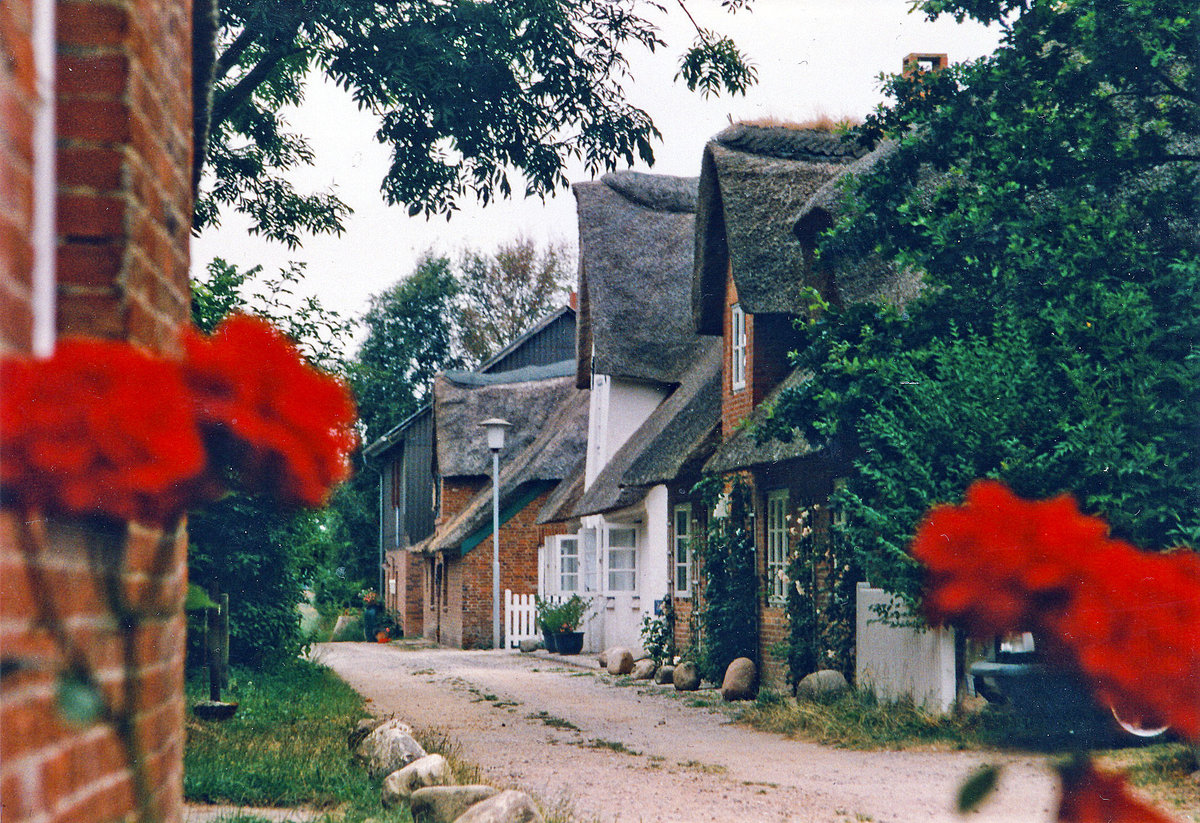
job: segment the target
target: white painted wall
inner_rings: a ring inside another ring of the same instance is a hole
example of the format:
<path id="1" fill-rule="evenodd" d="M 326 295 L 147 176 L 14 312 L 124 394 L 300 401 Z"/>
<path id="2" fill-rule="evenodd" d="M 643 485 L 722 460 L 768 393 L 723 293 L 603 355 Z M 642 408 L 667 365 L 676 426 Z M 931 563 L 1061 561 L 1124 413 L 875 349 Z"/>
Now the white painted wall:
<path id="1" fill-rule="evenodd" d="M 669 394 L 665 389 L 650 384 L 613 378 L 607 375 L 593 374 L 590 400 L 588 450 L 585 471 L 585 486 L 589 487 L 611 458 Z"/>
<path id="2" fill-rule="evenodd" d="M 856 687 L 873 691 L 881 700 L 894 701 L 910 695 L 914 704 L 932 712 L 948 712 L 953 708 L 956 695 L 954 637 L 951 628 L 919 630 L 893 627 L 882 623 L 871 607 L 892 602 L 894 597 L 884 590 L 870 587 L 868 583 L 859 583 L 857 589 L 856 622 Z"/>

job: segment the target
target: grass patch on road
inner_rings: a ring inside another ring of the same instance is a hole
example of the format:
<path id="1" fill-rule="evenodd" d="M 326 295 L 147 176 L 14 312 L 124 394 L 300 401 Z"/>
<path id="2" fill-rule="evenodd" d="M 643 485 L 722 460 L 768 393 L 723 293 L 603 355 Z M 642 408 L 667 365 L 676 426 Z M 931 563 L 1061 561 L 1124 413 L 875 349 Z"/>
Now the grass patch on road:
<path id="1" fill-rule="evenodd" d="M 590 748 L 605 749 L 618 753 L 634 756 L 639 756 L 643 753 L 626 747 L 622 742 L 603 739 L 593 739 L 582 745 Z"/>
<path id="2" fill-rule="evenodd" d="M 533 714 L 527 715 L 528 719 L 535 720 L 539 720 L 548 726 L 562 730 L 580 732 L 580 728 L 570 721 L 550 714 L 543 709 Z"/>
<path id="3" fill-rule="evenodd" d="M 815 702 L 800 701 L 764 690 L 755 701 L 741 711 L 737 721 L 757 729 L 824 744 L 853 749 L 902 748 L 920 745 L 940 744 L 955 749 L 986 748 L 999 743 L 1005 724 L 1003 716 L 987 708 L 977 712 L 937 716 L 924 712 L 909 702 L 881 703 L 870 692 L 852 691 L 835 699 Z"/>
<path id="4" fill-rule="evenodd" d="M 381 821 L 410 821 L 407 810 L 382 810 L 378 788 L 353 761 L 346 742 L 348 732 L 366 713 L 361 697 L 327 668 L 298 659 L 266 673 L 235 669 L 226 698 L 240 704 L 234 717 L 224 722 L 206 722 L 187 716 L 184 762 L 184 795 L 188 801 L 254 806 L 306 807 L 336 811 L 341 819 L 349 823 L 373 817 Z M 206 680 L 198 674 L 187 681 L 188 704 L 207 698 Z"/>

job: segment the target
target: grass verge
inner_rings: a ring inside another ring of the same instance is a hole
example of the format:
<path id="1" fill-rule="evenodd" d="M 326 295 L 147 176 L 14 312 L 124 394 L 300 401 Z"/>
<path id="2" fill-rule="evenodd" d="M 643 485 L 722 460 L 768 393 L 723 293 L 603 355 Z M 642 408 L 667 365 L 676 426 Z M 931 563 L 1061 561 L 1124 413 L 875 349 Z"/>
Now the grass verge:
<path id="1" fill-rule="evenodd" d="M 1005 726 L 1004 716 L 988 708 L 975 712 L 937 716 L 926 713 L 909 702 L 881 703 L 869 692 L 851 691 L 834 699 L 814 702 L 798 701 L 764 690 L 754 702 L 741 711 L 738 721 L 757 729 L 824 744 L 853 749 L 901 748 L 932 745 L 958 749 L 983 748 L 999 744 Z"/>
<path id="2" fill-rule="evenodd" d="M 366 714 L 362 699 L 329 669 L 299 659 L 271 671 L 234 670 L 226 699 L 240 703 L 236 716 L 224 722 L 206 722 L 187 716 L 184 764 L 184 795 L 188 801 L 260 806 L 305 807 L 336 812 L 345 823 L 355 823 L 370 817 L 390 823 L 412 820 L 406 810 L 383 810 L 378 787 L 353 760 L 346 744 L 347 731 Z M 200 675 L 188 679 L 187 694 L 189 704 L 208 697 L 204 680 Z"/>

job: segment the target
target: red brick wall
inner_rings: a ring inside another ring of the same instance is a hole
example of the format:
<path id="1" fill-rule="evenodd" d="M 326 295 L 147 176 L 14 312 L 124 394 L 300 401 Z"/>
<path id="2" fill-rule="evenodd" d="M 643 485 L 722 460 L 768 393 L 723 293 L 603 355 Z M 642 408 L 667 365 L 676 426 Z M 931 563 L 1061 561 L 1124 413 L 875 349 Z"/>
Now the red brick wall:
<path id="1" fill-rule="evenodd" d="M 386 559 L 388 582 L 385 602 L 388 609 L 398 615 L 405 637 L 419 637 L 423 634 L 424 612 L 423 600 L 424 570 L 422 558 L 404 549 L 393 549 L 386 552 Z"/>
<path id="2" fill-rule="evenodd" d="M 723 342 L 724 346 L 722 388 L 722 436 L 725 440 L 732 436 L 740 422 L 751 414 L 754 406 L 753 387 L 753 363 L 754 319 L 752 315 L 746 315 L 746 332 L 747 346 L 746 369 L 746 387 L 736 391 L 732 388 L 732 354 L 733 350 L 730 332 L 731 327 L 732 307 L 738 303 L 738 297 L 731 273 L 728 273 L 726 284 L 726 296 L 723 313 Z"/>
<path id="3" fill-rule="evenodd" d="M 727 439 L 733 434 L 740 422 L 750 414 L 791 371 L 787 353 L 793 349 L 796 338 L 790 316 L 745 314 L 746 338 L 746 387 L 735 391 L 732 385 L 732 341 L 730 333 L 731 327 L 732 307 L 740 302 L 731 272 L 727 277 L 723 321 L 724 360 L 723 369 L 722 436 Z"/>
<path id="4" fill-rule="evenodd" d="M 0 645 L 6 666 L 0 722 L 0 816 L 6 822 L 84 823 L 141 818 L 172 823 L 182 816 L 183 673 L 185 624 L 182 608 L 186 579 L 186 539 L 131 527 L 127 536 L 106 537 L 127 548 L 116 580 L 139 615 L 137 632 L 122 632 L 101 593 L 86 548 L 97 536 L 0 512 Z M 57 6 L 57 331 L 129 339 L 159 351 L 176 351 L 178 329 L 188 319 L 188 245 L 191 209 L 190 4 L 160 0 L 58 1 Z M 28 351 L 30 330 L 31 92 L 30 0 L 0 2 L 0 350 Z M 66 653 L 87 666 L 114 708 L 132 719 L 134 744 L 146 779 L 148 811 L 141 816 L 135 808 L 135 773 L 121 739 L 106 722 L 71 727 L 60 719 L 55 694 Z"/>
<path id="5" fill-rule="evenodd" d="M 58 239 L 58 326 L 61 334 L 82 333 L 129 339 L 152 348 L 174 348 L 176 326 L 188 313 L 188 242 L 191 220 L 191 153 L 190 2 L 167 0 L 129 0 L 106 3 L 60 0 L 57 11 L 59 45 L 57 118 L 59 147 Z"/>
<path id="6" fill-rule="evenodd" d="M 500 583 L 501 599 L 506 589 L 518 594 L 536 594 L 538 579 L 538 551 L 547 536 L 568 533 L 561 524 L 537 525 L 537 514 L 549 495 L 547 490 L 500 527 Z M 461 569 L 461 644 L 463 648 L 490 648 L 492 644 L 492 542 L 490 536 L 457 562 Z M 501 601 L 501 618 L 503 631 L 503 601 Z"/>
<path id="7" fill-rule="evenodd" d="M 0 7 L 0 352 L 29 351 L 31 344 L 32 316 L 31 309 L 31 276 L 34 256 L 31 238 L 33 203 L 33 134 L 35 111 L 35 82 L 31 35 L 32 0 L 6 0 Z"/>

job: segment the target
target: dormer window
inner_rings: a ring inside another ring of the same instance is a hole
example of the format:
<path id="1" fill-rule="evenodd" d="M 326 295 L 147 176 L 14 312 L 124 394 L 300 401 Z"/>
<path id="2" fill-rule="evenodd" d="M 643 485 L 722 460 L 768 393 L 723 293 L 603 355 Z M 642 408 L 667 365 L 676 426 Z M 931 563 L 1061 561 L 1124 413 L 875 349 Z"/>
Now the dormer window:
<path id="1" fill-rule="evenodd" d="M 747 350 L 746 317 L 739 304 L 735 304 L 731 306 L 730 317 L 731 367 L 731 387 L 734 392 L 746 388 L 746 368 Z"/>

